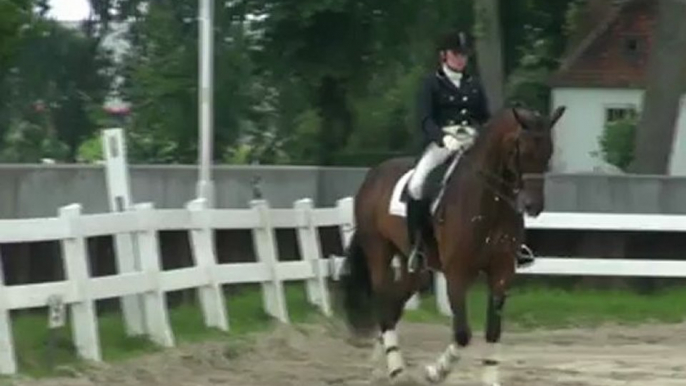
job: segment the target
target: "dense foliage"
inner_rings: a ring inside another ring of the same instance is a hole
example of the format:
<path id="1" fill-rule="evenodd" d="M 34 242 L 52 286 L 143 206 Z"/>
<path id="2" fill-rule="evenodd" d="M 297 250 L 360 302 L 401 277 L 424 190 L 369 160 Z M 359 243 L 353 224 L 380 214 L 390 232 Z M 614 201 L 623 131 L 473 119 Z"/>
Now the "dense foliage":
<path id="1" fill-rule="evenodd" d="M 414 118 L 415 96 L 420 79 L 436 66 L 435 38 L 448 28 L 472 29 L 475 24 L 472 0 L 405 0 L 362 2 L 350 0 L 234 0 L 215 3 L 215 159 L 222 163 L 275 163 L 364 165 L 398 154 L 415 154 L 419 135 Z M 197 158 L 198 38 L 197 0 L 92 0 L 93 17 L 75 30 L 44 18 L 45 1 L 0 0 L 0 31 L 7 32 L 0 43 L 0 68 L 0 84 L 3 90 L 0 105 L 1 158 L 6 161 L 34 162 L 46 157 L 64 161 L 89 161 L 100 157 L 98 133 L 104 126 L 121 125 L 127 130 L 132 161 L 150 163 L 195 163 Z M 566 0 L 562 3 L 543 0 L 500 1 L 506 99 L 520 101 L 544 111 L 549 107 L 546 77 L 557 66 L 569 34 L 571 13 L 583 0 Z M 115 95 L 131 104 L 130 115 L 122 120 L 107 114 L 101 109 L 106 97 Z M 104 43 L 112 31 L 119 31 L 124 24 L 127 48 L 117 61 Z"/>
<path id="2" fill-rule="evenodd" d="M 600 150 L 600 154 L 605 162 L 615 166 L 624 171 L 626 171 L 634 159 L 634 155 L 636 132 L 637 120 L 634 116 L 611 122 L 606 125 L 599 140 Z"/>

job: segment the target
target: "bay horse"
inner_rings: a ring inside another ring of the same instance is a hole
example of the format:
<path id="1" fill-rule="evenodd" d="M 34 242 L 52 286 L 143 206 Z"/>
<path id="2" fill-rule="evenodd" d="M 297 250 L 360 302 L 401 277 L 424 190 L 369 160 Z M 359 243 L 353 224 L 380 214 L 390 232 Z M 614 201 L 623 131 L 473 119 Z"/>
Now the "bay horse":
<path id="1" fill-rule="evenodd" d="M 430 229 L 424 232 L 426 263 L 430 269 L 444 273 L 452 316 L 452 339 L 446 350 L 432 363 L 425 367 L 425 375 L 432 382 L 442 381 L 470 342 L 472 335 L 466 311 L 466 294 L 480 273 L 485 275 L 489 290 L 485 335 L 488 351 L 483 360 L 483 381 L 489 385 L 498 385 L 498 351 L 501 334 L 502 313 L 507 293 L 516 271 L 515 259 L 524 238 L 524 214 L 536 217 L 544 210 L 544 179 L 553 151 L 552 129 L 564 112 L 566 107 L 559 107 L 549 117 L 521 107 L 500 109 L 482 128 L 470 148 L 464 153 L 446 181 L 441 200 L 434 213 L 429 215 Z M 390 213 L 389 206 L 395 185 L 414 165 L 413 158 L 393 158 L 379 164 L 368 171 L 354 199 L 354 215 L 356 227 L 346 250 L 341 280 L 343 308 L 346 320 L 354 333 L 377 333 L 377 345 L 385 350 L 388 377 L 392 380 L 406 368 L 399 347 L 396 326 L 402 315 L 405 303 L 431 273 L 426 269 L 409 272 L 407 262 L 410 247 L 404 217 Z M 395 256 L 400 257 L 400 278 L 395 277 L 390 263 Z"/>

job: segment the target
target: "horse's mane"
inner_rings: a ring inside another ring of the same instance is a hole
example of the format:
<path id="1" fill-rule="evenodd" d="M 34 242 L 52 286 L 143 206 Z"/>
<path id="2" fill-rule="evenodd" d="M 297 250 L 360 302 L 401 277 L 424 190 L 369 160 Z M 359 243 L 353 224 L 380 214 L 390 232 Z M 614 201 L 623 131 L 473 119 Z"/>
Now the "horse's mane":
<path id="1" fill-rule="evenodd" d="M 496 146 L 500 145 L 500 140 L 513 129 L 517 128 L 517 123 L 513 113 L 512 108 L 504 107 L 495 112 L 489 120 L 477 128 L 478 135 L 472 147 L 465 153 L 464 157 L 470 161 L 479 163 L 484 161 L 477 158 L 483 157 L 490 151 L 492 146 Z"/>

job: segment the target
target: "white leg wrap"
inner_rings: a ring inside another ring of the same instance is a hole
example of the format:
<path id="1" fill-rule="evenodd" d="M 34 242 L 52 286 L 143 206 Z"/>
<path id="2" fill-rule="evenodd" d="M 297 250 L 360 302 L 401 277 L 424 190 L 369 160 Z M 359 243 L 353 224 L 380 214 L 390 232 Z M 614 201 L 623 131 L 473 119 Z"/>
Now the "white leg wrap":
<path id="1" fill-rule="evenodd" d="M 427 378 L 432 382 L 438 382 L 444 379 L 452 369 L 452 365 L 459 359 L 459 352 L 456 344 L 452 342 L 448 347 L 439 357 L 434 364 L 427 365 L 425 369 Z"/>
<path id="2" fill-rule="evenodd" d="M 483 361 L 482 383 L 486 386 L 500 386 L 499 373 L 499 367 L 501 359 L 501 346 L 499 342 L 486 345 Z"/>
<path id="3" fill-rule="evenodd" d="M 398 347 L 399 340 L 397 334 L 395 330 L 386 330 L 382 335 L 382 340 L 384 348 L 386 349 L 394 347 Z"/>
<path id="4" fill-rule="evenodd" d="M 394 330 L 386 330 L 382 335 L 383 346 L 386 354 L 387 366 L 389 375 L 393 376 L 400 372 L 400 371 L 404 369 L 404 365 L 402 357 L 400 353 L 397 332 Z"/>

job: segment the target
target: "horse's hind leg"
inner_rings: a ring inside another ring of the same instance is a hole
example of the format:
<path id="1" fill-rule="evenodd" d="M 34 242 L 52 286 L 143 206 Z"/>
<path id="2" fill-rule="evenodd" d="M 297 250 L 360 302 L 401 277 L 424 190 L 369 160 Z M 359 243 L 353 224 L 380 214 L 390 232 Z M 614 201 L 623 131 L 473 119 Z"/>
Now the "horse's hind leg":
<path id="1" fill-rule="evenodd" d="M 445 379 L 452 369 L 452 365 L 459 360 L 460 351 L 467 347 L 471 343 L 472 333 L 468 321 L 466 296 L 467 290 L 467 284 L 456 275 L 446 275 L 448 290 L 448 295 L 453 317 L 453 339 L 446 349 L 437 359 L 434 363 L 427 365 L 425 369 L 427 378 L 432 382 L 439 382 Z"/>
<path id="2" fill-rule="evenodd" d="M 394 250 L 390 243 L 378 236 L 377 238 L 368 238 L 363 245 L 369 258 L 372 283 L 378 310 L 378 320 L 380 331 L 379 342 L 386 358 L 387 369 L 389 377 L 394 378 L 405 370 L 405 364 L 400 351 L 398 336 L 396 330 L 397 323 L 402 313 L 404 303 L 407 299 L 394 282 L 394 276 L 391 265 L 394 254 Z"/>

